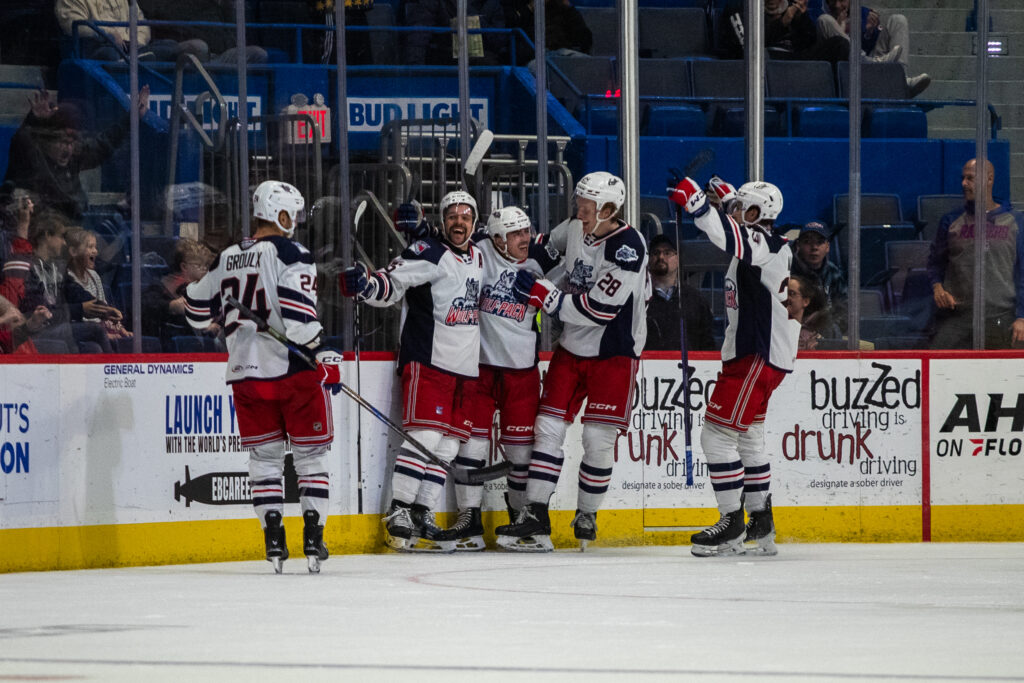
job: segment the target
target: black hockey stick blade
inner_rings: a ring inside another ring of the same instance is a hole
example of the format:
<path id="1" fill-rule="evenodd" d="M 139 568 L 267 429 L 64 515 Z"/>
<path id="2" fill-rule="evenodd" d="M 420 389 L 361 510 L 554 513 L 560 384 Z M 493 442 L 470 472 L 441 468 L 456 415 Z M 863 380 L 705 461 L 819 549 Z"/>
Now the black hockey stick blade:
<path id="1" fill-rule="evenodd" d="M 414 447 L 426 459 L 444 469 L 459 484 L 478 484 L 505 476 L 511 467 L 510 463 L 503 463 L 493 466 L 476 470 L 466 470 L 462 468 L 456 468 L 433 453 L 359 394 L 343 383 L 339 382 L 340 390 Z M 312 368 L 316 368 L 316 360 L 311 350 L 295 344 L 277 329 L 269 325 L 267 321 L 240 302 L 233 295 L 226 295 L 225 300 L 238 311 L 240 315 L 256 324 L 258 331 L 266 333 L 301 358 Z"/>
<path id="2" fill-rule="evenodd" d="M 683 176 L 691 177 L 699 170 L 709 163 L 713 161 L 715 157 L 715 153 L 713 148 L 708 147 L 700 150 L 690 161 L 685 168 Z"/>

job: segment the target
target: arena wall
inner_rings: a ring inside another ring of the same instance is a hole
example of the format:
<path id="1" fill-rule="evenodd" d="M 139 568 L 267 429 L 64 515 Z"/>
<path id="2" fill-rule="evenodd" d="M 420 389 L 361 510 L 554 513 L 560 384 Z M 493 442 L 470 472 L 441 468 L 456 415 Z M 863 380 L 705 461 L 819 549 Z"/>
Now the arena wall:
<path id="1" fill-rule="evenodd" d="M 44 364 L 6 360 L 0 367 L 0 548 L 0 572 L 237 560 L 262 558 L 262 539 L 249 502 L 246 453 L 239 445 L 231 393 L 224 383 L 224 358 L 219 356 L 107 356 L 88 363 L 73 355 Z M 776 522 L 781 542 L 1024 541 L 1024 358 L 1018 353 L 941 354 L 883 352 L 866 354 L 803 354 L 776 394 L 767 418 L 767 446 L 771 455 Z M 613 481 L 599 518 L 599 545 L 685 544 L 692 529 L 718 519 L 698 437 L 704 407 L 720 365 L 716 354 L 694 354 L 692 379 L 684 392 L 678 356 L 659 352 L 643 359 L 629 431 L 618 437 Z M 399 441 L 379 421 L 341 394 L 334 398 L 336 439 L 330 455 L 331 507 L 325 539 L 334 554 L 382 551 L 379 516 L 389 499 L 387 471 Z M 565 472 L 552 501 L 555 546 L 570 547 L 581 427 L 577 422 L 567 436 Z M 362 355 L 357 391 L 399 419 L 393 360 L 382 354 Z M 287 526 L 292 552 L 300 554 L 301 533 L 294 470 L 286 470 Z M 687 485 L 682 404 L 688 398 L 694 417 L 693 484 Z M 504 522 L 503 482 L 490 483 L 484 500 L 488 526 Z M 347 383 L 356 388 L 356 362 L 346 363 Z"/>

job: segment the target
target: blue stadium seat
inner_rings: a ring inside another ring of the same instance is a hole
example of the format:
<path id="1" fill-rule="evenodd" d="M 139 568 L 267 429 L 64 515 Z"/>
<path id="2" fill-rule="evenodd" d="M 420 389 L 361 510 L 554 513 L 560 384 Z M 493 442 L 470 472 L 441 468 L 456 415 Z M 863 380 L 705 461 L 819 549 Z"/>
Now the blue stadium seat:
<path id="1" fill-rule="evenodd" d="M 706 15 L 703 9 L 690 7 L 648 7 L 638 13 L 638 49 L 641 57 L 665 58 L 669 57 L 708 56 Z"/>
<path id="2" fill-rule="evenodd" d="M 646 126 L 640 126 L 644 134 L 650 136 L 696 137 L 703 136 L 706 129 L 706 121 L 704 112 L 699 106 L 690 104 L 671 105 L 667 104 L 651 104 L 646 111 Z"/>
<path id="3" fill-rule="evenodd" d="M 934 239 L 941 218 L 952 211 L 964 209 L 965 201 L 962 194 L 933 194 L 918 196 L 916 221 L 921 234 L 921 239 L 930 241 Z"/>
<path id="4" fill-rule="evenodd" d="M 847 108 L 837 105 L 814 105 L 794 109 L 793 135 L 801 137 L 848 137 L 849 123 L 849 113 Z"/>
<path id="5" fill-rule="evenodd" d="M 927 138 L 927 119 L 924 111 L 915 107 L 880 107 L 866 111 L 864 125 L 864 137 L 885 138 Z"/>
<path id="6" fill-rule="evenodd" d="M 618 136 L 618 109 L 616 105 L 592 104 L 588 106 L 581 106 L 576 113 L 576 117 L 584 126 L 591 135 L 597 135 Z"/>

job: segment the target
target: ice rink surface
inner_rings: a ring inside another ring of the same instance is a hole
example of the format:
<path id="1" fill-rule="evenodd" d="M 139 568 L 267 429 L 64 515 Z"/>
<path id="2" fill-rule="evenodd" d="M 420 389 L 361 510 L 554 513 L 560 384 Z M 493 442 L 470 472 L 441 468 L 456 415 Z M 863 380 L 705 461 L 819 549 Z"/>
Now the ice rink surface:
<path id="1" fill-rule="evenodd" d="M 1024 681 L 1024 544 L 786 544 L 775 558 L 696 559 L 687 547 L 595 548 L 533 556 L 492 552 L 446 556 L 384 554 L 331 557 L 320 575 L 308 575 L 303 557 L 286 561 L 284 575 L 274 575 L 268 562 L 250 562 L 0 575 L 0 681 L 445 681 L 849 681 Z"/>

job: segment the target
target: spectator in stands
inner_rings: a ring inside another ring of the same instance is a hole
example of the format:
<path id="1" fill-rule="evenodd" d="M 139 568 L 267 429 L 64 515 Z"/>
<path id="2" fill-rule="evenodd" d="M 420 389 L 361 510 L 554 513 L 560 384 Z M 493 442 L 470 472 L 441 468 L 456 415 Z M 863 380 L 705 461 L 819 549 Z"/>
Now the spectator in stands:
<path id="1" fill-rule="evenodd" d="M 11 302 L 0 294 L 0 329 L 10 332 L 13 329 L 24 325 L 25 319 L 19 309 Z M 6 352 L 1 347 L 0 352 Z"/>
<path id="2" fill-rule="evenodd" d="M 177 43 L 181 51 L 192 52 L 200 61 L 218 64 L 236 64 L 237 58 L 236 29 L 225 27 L 193 26 L 152 26 L 152 34 L 155 39 L 165 39 Z M 139 0 L 139 7 L 149 19 L 156 21 L 191 21 L 235 24 L 236 19 L 235 0 Z M 246 61 L 250 64 L 261 64 L 267 62 L 267 51 L 258 45 L 246 44 Z M 250 32 L 247 36 L 247 43 L 252 37 Z"/>
<path id="3" fill-rule="evenodd" d="M 63 33 L 69 37 L 73 36 L 73 23 L 77 21 L 119 22 L 128 23 L 130 0 L 56 0 L 55 12 Z M 128 56 L 130 35 L 128 26 L 110 26 L 98 27 L 102 34 L 90 28 L 83 26 L 78 29 L 78 34 L 82 39 L 81 54 L 84 58 L 105 61 L 116 61 Z M 140 60 L 174 61 L 183 47 L 173 40 L 151 39 L 151 29 L 147 26 L 138 26 L 137 38 Z M 138 20 L 143 22 L 146 18 L 140 7 Z"/>
<path id="4" fill-rule="evenodd" d="M 457 12 L 457 3 L 453 0 L 409 0 L 404 6 L 404 21 L 407 26 L 441 27 L 454 29 L 449 32 L 427 33 L 412 32 L 404 34 L 404 64 L 452 65 L 458 62 Z M 507 37 L 503 35 L 468 34 L 469 64 L 506 64 Z M 499 0 L 467 0 L 467 20 L 468 28 L 496 29 L 505 27 L 504 14 Z"/>
<path id="5" fill-rule="evenodd" d="M 81 112 L 74 104 L 67 102 L 56 105 L 50 101 L 48 91 L 40 90 L 30 98 L 30 111 L 12 138 L 5 180 L 34 193 L 42 208 L 58 210 L 71 220 L 78 221 L 88 206 L 88 199 L 80 178 L 80 172 L 99 166 L 121 145 L 128 136 L 129 122 L 127 114 L 98 135 L 82 135 Z M 144 85 L 139 92 L 139 115 L 145 115 L 149 107 L 149 85 Z"/>
<path id="6" fill-rule="evenodd" d="M 973 307 L 975 243 L 975 203 L 980 197 L 986 208 L 985 309 L 984 349 L 1008 348 L 1024 343 L 1024 238 L 1020 233 L 1023 218 L 1007 203 L 998 203 L 993 199 L 994 166 L 987 162 L 987 183 L 982 193 L 977 191 L 975 179 L 976 160 L 972 159 L 963 166 L 961 184 L 966 206 L 943 216 L 932 244 L 928 260 L 928 274 L 937 308 L 936 333 L 931 344 L 934 349 L 967 349 L 973 346 Z"/>
<path id="7" fill-rule="evenodd" d="M 0 294 L 16 301 L 20 300 L 24 292 L 24 282 L 29 270 L 32 248 L 28 238 L 31 221 L 34 210 L 34 204 L 28 192 L 9 183 L 5 183 L 0 190 L 0 220 L 3 228 L 0 233 Z"/>
<path id="8" fill-rule="evenodd" d="M 678 252 L 672 239 L 665 235 L 656 235 L 650 242 L 650 259 L 648 267 L 653 286 L 653 294 L 648 303 L 647 314 L 648 335 L 645 350 L 680 350 L 680 316 L 683 316 L 687 338 L 688 350 L 717 350 L 712 327 L 713 316 L 711 311 L 698 290 L 680 280 Z"/>
<path id="9" fill-rule="evenodd" d="M 908 21 L 904 15 L 895 13 L 880 13 L 870 8 L 861 6 L 862 24 L 861 51 L 864 58 L 874 61 L 887 62 L 898 61 L 906 70 L 910 53 Z M 817 19 L 817 28 L 819 39 L 823 41 L 839 36 L 849 44 L 849 0 L 825 0 L 827 11 Z M 912 77 L 907 77 L 908 96 L 912 98 L 924 91 L 932 80 L 926 72 Z"/>
<path id="10" fill-rule="evenodd" d="M 801 330 L 798 343 L 798 350 L 815 350 L 822 337 L 835 335 L 831 323 L 824 292 L 815 279 L 802 275 L 791 274 L 788 284 L 786 305 L 791 318 L 801 323 Z"/>
<path id="11" fill-rule="evenodd" d="M 87 293 L 71 288 L 73 296 L 71 301 L 65 296 L 63 252 L 66 246 L 65 235 L 67 228 L 64 217 L 55 212 L 46 212 L 37 217 L 30 232 L 33 254 L 22 300 L 17 303 L 22 313 L 32 321 L 43 322 L 30 336 L 37 346 L 47 341 L 47 348 L 60 353 L 99 352 L 111 353 L 111 348 L 103 327 L 97 323 L 82 321 L 83 316 L 102 317 L 108 308 L 91 300 Z"/>
<path id="12" fill-rule="evenodd" d="M 209 249 L 199 242 L 188 238 L 180 238 L 175 245 L 172 261 L 172 270 L 158 281 L 151 284 L 142 292 L 142 327 L 144 335 L 159 337 L 163 351 L 175 352 L 173 337 L 183 335 L 192 335 L 193 331 L 186 318 L 185 309 L 185 289 L 188 284 L 200 280 L 207 272 L 213 256 Z M 205 335 L 216 337 L 220 331 L 220 326 L 215 322 L 201 332 Z"/>
<path id="13" fill-rule="evenodd" d="M 336 36 L 333 29 L 322 33 L 308 31 L 304 33 L 303 57 L 304 62 L 326 64 L 335 62 L 334 49 L 336 42 Z M 373 64 L 370 33 L 365 31 L 345 31 L 346 50 L 346 63 L 350 65 Z M 334 0 L 306 0 L 309 13 L 308 23 L 324 24 L 329 27 L 334 27 L 336 10 Z M 346 28 L 354 26 L 368 26 L 368 12 L 373 8 L 374 0 L 345 0 L 345 20 Z"/>
<path id="14" fill-rule="evenodd" d="M 819 40 L 814 22 L 807 13 L 807 0 L 764 0 L 765 46 L 770 57 L 784 59 L 829 61 L 833 65 L 847 58 L 849 51 L 849 41 L 838 36 L 823 40 Z M 721 56 L 732 59 L 742 59 L 744 54 L 744 41 L 743 0 L 727 0 L 722 11 L 722 19 L 717 40 Z"/>
<path id="15" fill-rule="evenodd" d="M 66 232 L 65 237 L 69 258 L 64 280 L 64 294 L 67 301 L 80 301 L 84 306 L 87 302 L 92 304 L 88 313 L 83 310 L 82 321 L 100 323 L 112 345 L 116 346 L 119 340 L 131 339 L 132 335 L 123 325 L 123 314 L 109 303 L 110 298 L 102 281 L 95 268 L 98 251 L 95 233 L 78 227 L 73 227 Z"/>
<path id="16" fill-rule="evenodd" d="M 568 0 L 545 0 L 545 47 L 550 54 L 562 56 L 584 56 L 590 53 L 593 42 L 593 36 L 582 15 Z M 535 34 L 534 0 L 511 0 L 506 6 L 506 23 L 508 27 L 522 29 L 532 42 Z M 526 64 L 534 60 L 534 51 L 524 45 L 517 44 L 517 56 L 520 64 Z"/>
<path id="17" fill-rule="evenodd" d="M 820 287 L 824 293 L 826 310 L 829 316 L 841 329 L 845 330 L 848 290 L 846 277 L 841 268 L 829 259 L 831 235 L 826 225 L 820 221 L 811 221 L 803 226 L 794 245 L 794 256 L 791 268 L 792 274 L 805 276 Z"/>

